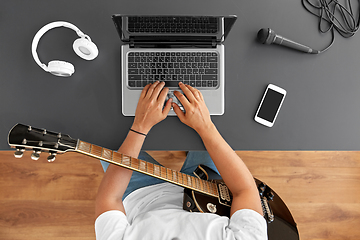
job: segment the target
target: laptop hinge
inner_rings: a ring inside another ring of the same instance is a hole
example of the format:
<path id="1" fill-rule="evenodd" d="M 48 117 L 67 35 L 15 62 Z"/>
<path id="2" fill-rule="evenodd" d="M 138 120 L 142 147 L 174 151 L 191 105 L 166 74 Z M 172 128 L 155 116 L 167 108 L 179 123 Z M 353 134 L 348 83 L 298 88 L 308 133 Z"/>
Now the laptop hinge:
<path id="1" fill-rule="evenodd" d="M 217 43 L 213 38 L 212 43 L 212 48 L 216 48 L 217 44 Z"/>
<path id="2" fill-rule="evenodd" d="M 133 38 L 130 39 L 130 45 L 129 43 L 130 48 L 134 48 L 135 47 L 135 43 Z"/>
<path id="3" fill-rule="evenodd" d="M 192 41 L 180 40 L 176 41 L 170 40 L 161 40 L 156 41 L 147 39 L 148 40 L 142 40 L 131 38 L 130 39 L 129 44 L 130 48 L 152 48 L 156 47 L 161 48 L 174 48 L 193 47 L 212 48 L 216 48 L 217 44 L 218 44 L 215 38 L 210 41 L 207 40 L 203 41 Z"/>

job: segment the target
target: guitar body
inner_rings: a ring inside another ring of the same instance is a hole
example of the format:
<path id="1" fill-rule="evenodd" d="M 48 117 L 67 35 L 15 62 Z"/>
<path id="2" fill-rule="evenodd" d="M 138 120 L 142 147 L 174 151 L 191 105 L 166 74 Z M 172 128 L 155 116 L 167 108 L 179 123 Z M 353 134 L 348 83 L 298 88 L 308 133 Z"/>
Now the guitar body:
<path id="1" fill-rule="evenodd" d="M 294 220 L 290 212 L 283 201 L 280 198 L 272 189 L 258 179 L 254 179 L 258 188 L 261 201 L 263 207 L 264 217 L 267 221 L 268 237 L 269 240 L 279 240 L 277 239 L 295 240 L 299 240 L 299 234 Z M 191 212 L 214 213 L 223 216 L 230 217 L 231 201 L 225 204 L 221 200 L 221 193 L 218 198 L 207 195 L 185 188 L 184 190 L 183 209 Z M 220 175 L 219 175 L 209 167 L 203 165 L 199 165 L 197 169 L 193 172 L 197 177 L 204 180 L 212 181 L 218 183 L 223 183 Z"/>
<path id="2" fill-rule="evenodd" d="M 230 212 L 231 202 L 224 203 L 218 200 L 221 197 L 215 197 L 211 196 L 192 190 L 184 188 L 184 192 L 183 209 L 188 211 L 195 212 L 210 213 L 214 213 L 223 216 L 230 216 Z M 206 180 L 210 180 L 219 184 L 223 185 L 223 181 L 221 180 L 221 176 L 214 171 L 210 168 L 204 165 L 199 165 L 197 169 L 194 172 L 195 176 L 201 179 Z"/>

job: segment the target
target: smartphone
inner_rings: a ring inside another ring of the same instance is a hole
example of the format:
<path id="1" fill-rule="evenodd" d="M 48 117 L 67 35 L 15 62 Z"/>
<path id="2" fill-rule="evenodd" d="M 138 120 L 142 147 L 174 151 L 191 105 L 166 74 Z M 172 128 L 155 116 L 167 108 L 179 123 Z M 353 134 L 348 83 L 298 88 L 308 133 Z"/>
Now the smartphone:
<path id="1" fill-rule="evenodd" d="M 255 115 L 255 121 L 268 127 L 272 127 L 273 126 L 280 109 L 283 102 L 285 98 L 287 91 L 279 87 L 272 84 L 269 84 L 266 89 L 259 106 Z"/>

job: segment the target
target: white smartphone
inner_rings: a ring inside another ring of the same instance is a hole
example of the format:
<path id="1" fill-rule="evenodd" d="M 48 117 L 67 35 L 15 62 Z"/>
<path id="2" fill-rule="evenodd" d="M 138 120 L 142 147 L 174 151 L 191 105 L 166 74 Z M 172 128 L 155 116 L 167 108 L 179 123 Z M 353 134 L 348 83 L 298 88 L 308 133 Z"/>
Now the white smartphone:
<path id="1" fill-rule="evenodd" d="M 268 127 L 272 127 L 273 126 L 286 95 L 286 90 L 272 84 L 269 84 L 266 89 L 259 106 L 255 115 L 255 121 Z"/>

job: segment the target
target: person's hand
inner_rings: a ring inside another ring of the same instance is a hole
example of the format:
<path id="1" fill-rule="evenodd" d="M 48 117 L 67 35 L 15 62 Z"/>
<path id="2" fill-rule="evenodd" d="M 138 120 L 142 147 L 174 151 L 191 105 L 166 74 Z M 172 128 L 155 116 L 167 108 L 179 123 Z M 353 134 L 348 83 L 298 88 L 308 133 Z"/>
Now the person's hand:
<path id="1" fill-rule="evenodd" d="M 146 85 L 142 91 L 139 100 L 136 110 L 135 114 L 135 118 L 131 129 L 138 131 L 142 133 L 147 134 L 153 126 L 166 118 L 169 111 L 170 111 L 172 99 L 169 99 L 164 108 L 164 103 L 168 92 L 168 88 L 164 88 L 165 83 L 157 81 L 156 83 Z"/>
<path id="2" fill-rule="evenodd" d="M 213 125 L 210 116 L 209 112 L 202 95 L 199 90 L 191 86 L 180 83 L 179 86 L 185 95 L 185 96 L 178 91 L 174 91 L 174 95 L 179 99 L 185 110 L 185 114 L 176 103 L 172 103 L 173 108 L 178 117 L 179 117 L 180 121 L 192 128 L 200 134 L 203 131 L 207 129 Z"/>

